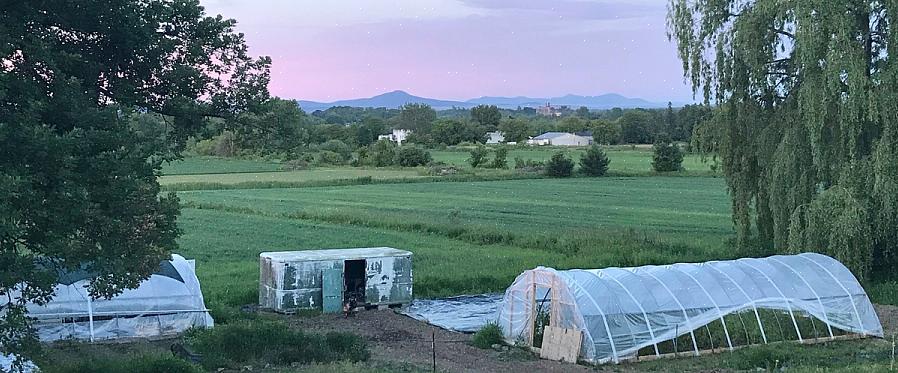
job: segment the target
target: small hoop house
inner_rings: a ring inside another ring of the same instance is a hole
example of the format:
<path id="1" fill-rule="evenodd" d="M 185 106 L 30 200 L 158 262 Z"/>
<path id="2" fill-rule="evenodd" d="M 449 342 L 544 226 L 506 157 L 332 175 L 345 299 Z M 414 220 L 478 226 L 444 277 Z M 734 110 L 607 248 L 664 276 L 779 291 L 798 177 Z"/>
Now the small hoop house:
<path id="1" fill-rule="evenodd" d="M 135 289 L 129 289 L 110 299 L 91 299 L 87 292 L 88 274 L 83 272 L 61 274 L 52 299 L 46 305 L 27 304 L 28 316 L 35 320 L 33 324 L 41 341 L 53 341 L 71 339 L 92 341 L 114 339 L 167 337 L 176 335 L 194 327 L 213 327 L 213 321 L 205 305 L 193 263 L 178 255 L 172 255 L 172 259 L 161 263 L 159 269 Z"/>
<path id="2" fill-rule="evenodd" d="M 813 330 L 823 338 L 834 338 L 833 330 L 882 337 L 882 326 L 867 295 L 853 274 L 837 260 L 820 254 L 806 253 L 797 255 L 688 264 L 564 271 L 541 267 L 523 272 L 506 291 L 497 319 L 508 340 L 533 342 L 539 318 L 549 318 L 541 324 L 582 331 L 581 359 L 596 363 L 618 362 L 635 357 L 643 347 L 660 357 L 658 344 L 689 334 L 693 343 L 681 345 L 679 351 L 699 354 L 699 347 L 695 342 L 698 329 L 716 322 L 724 328 L 719 337 L 728 343 L 718 347 L 733 348 L 733 339 L 743 336 L 741 328 L 750 323 L 760 330 L 759 342 L 767 343 L 769 334 L 783 335 L 783 330 L 796 333 L 799 341 L 814 335 L 803 336 L 795 319 L 810 318 L 823 322 Z M 746 312 L 741 327 L 728 330 L 724 316 Z M 787 315 L 776 319 L 779 325 L 765 326 L 764 309 Z"/>

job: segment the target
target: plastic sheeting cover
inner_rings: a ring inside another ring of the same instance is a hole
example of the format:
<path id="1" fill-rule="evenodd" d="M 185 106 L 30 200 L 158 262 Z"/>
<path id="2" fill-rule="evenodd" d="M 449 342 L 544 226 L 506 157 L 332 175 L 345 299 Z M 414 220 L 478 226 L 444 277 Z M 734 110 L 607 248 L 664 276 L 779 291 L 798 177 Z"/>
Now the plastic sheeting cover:
<path id="1" fill-rule="evenodd" d="M 129 289 L 110 299 L 91 299 L 87 292 L 87 280 L 80 280 L 68 285 L 59 283 L 55 288 L 54 297 L 45 305 L 27 304 L 29 316 L 35 319 L 34 326 L 41 340 L 48 341 L 67 339 L 96 340 L 107 339 L 155 337 L 176 335 L 192 327 L 213 327 L 213 321 L 205 306 L 199 282 L 191 263 L 179 255 L 172 255 L 172 260 L 168 262 L 177 275 L 177 279 L 170 274 L 153 275 L 134 289 Z"/>
<path id="2" fill-rule="evenodd" d="M 499 312 L 498 321 L 509 340 L 529 340 L 537 302 L 549 298 L 551 325 L 582 330 L 585 335 L 580 357 L 599 363 L 614 361 L 633 356 L 642 348 L 685 334 L 730 314 L 746 311 L 754 317 L 756 309 L 771 309 L 785 311 L 793 317 L 799 313 L 810 315 L 833 328 L 859 334 L 881 337 L 883 333 L 881 324 L 864 290 L 850 271 L 835 259 L 820 254 L 807 253 L 797 255 L 673 265 L 562 271 L 541 267 L 522 273 L 506 291 Z"/>
<path id="3" fill-rule="evenodd" d="M 0 354 L 0 372 L 7 372 L 12 371 L 12 365 L 16 359 L 12 355 Z M 40 370 L 33 362 L 27 361 L 19 372 L 26 373 L 39 372 Z"/>
<path id="4" fill-rule="evenodd" d="M 503 293 L 492 294 L 470 295 L 438 299 L 415 300 L 402 312 L 410 317 L 450 330 L 462 332 L 475 332 L 488 323 L 495 322 L 498 310 L 503 298 Z"/>

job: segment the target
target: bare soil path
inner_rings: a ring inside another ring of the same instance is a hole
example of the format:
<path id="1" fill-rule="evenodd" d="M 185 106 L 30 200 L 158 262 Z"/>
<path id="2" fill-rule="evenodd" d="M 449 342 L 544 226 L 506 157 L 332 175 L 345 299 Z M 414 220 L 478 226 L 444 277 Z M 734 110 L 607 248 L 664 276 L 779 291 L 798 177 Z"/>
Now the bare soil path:
<path id="1" fill-rule="evenodd" d="M 430 368 L 432 363 L 431 338 L 435 335 L 436 343 L 436 363 L 438 371 L 461 372 L 580 372 L 595 371 L 588 367 L 539 359 L 514 347 L 504 352 L 476 348 L 470 345 L 471 335 L 445 330 L 388 310 L 358 312 L 355 316 L 331 315 L 326 314 L 307 318 L 288 318 L 288 323 L 303 330 L 324 332 L 329 331 L 351 332 L 365 337 L 371 345 L 372 358 L 376 360 L 411 364 L 422 367 Z"/>

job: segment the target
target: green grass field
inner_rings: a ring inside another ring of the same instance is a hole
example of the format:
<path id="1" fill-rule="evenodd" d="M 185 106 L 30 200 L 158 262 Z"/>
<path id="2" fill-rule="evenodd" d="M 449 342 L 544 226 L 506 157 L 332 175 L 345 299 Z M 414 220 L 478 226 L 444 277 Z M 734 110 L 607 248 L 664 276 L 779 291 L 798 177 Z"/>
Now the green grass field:
<path id="1" fill-rule="evenodd" d="M 728 199 L 722 179 L 710 178 L 653 177 L 649 178 L 599 178 L 515 180 L 489 182 L 393 184 L 319 188 L 248 190 L 226 190 L 182 192 L 181 200 L 189 205 L 231 210 L 248 209 L 257 214 L 287 216 L 338 223 L 391 228 L 409 227 L 413 230 L 421 230 L 426 227 L 480 230 L 494 231 L 510 235 L 541 234 L 555 236 L 567 236 L 585 232 L 624 228 L 642 231 L 722 240 L 732 232 Z"/>
<path id="2" fill-rule="evenodd" d="M 287 183 L 342 180 L 366 177 L 377 179 L 416 178 L 422 176 L 418 170 L 412 169 L 368 169 L 344 167 L 340 168 L 317 168 L 309 170 L 271 172 L 233 172 L 217 174 L 188 174 L 164 175 L 159 177 L 160 184 L 165 186 L 177 184 L 194 183 L 204 183 L 208 182 L 229 185 L 243 183 L 251 183 L 282 182 Z M 231 170 L 242 169 L 237 167 Z"/>
<path id="3" fill-rule="evenodd" d="M 187 175 L 210 174 L 240 173 L 255 172 L 273 172 L 282 170 L 281 164 L 274 162 L 250 159 L 225 158 L 215 157 L 188 157 L 183 159 L 163 164 L 162 175 Z"/>
<path id="4" fill-rule="evenodd" d="M 184 254 L 198 259 L 198 273 L 211 302 L 232 306 L 256 301 L 259 252 L 268 251 L 350 247 L 391 246 L 415 252 L 415 292 L 420 296 L 437 296 L 503 290 L 521 271 L 541 265 L 562 268 L 594 268 L 616 265 L 633 265 L 734 256 L 725 243 L 731 233 L 727 197 L 720 178 L 627 178 L 514 180 L 510 181 L 366 185 L 338 187 L 192 191 L 178 193 L 185 207 L 180 221 L 184 234 L 180 240 Z"/>

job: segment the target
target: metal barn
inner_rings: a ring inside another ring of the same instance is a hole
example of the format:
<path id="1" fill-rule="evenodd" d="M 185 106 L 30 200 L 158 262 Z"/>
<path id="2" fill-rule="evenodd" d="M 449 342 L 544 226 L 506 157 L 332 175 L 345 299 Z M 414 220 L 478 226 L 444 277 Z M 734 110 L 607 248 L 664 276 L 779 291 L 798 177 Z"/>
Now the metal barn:
<path id="1" fill-rule="evenodd" d="M 260 283 L 259 302 L 261 307 L 283 313 L 292 313 L 302 309 L 320 309 L 326 312 L 339 312 L 345 308 L 387 306 L 395 306 L 410 303 L 412 299 L 412 252 L 386 247 L 368 248 L 316 250 L 279 252 L 260 253 Z"/>

